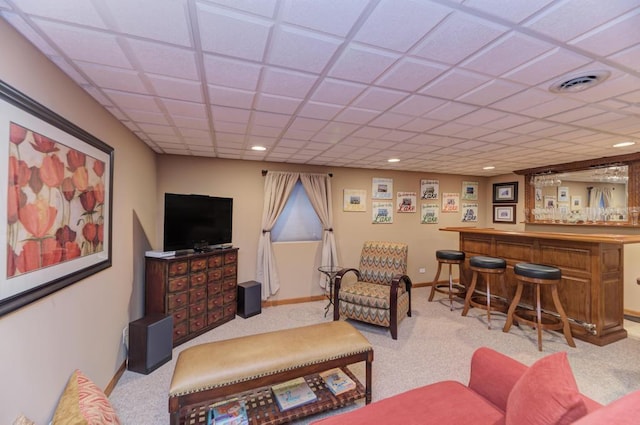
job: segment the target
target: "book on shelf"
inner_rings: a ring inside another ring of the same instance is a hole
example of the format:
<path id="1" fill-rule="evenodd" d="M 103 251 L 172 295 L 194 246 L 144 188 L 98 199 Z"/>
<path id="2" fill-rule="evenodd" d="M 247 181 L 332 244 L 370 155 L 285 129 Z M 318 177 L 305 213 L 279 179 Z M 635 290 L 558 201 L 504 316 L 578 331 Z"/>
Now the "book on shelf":
<path id="1" fill-rule="evenodd" d="M 335 395 L 339 395 L 348 391 L 355 389 L 356 385 L 355 381 L 350 378 L 341 368 L 335 368 L 319 373 L 320 376 L 324 381 L 328 389 Z"/>
<path id="2" fill-rule="evenodd" d="M 206 425 L 248 425 L 248 418 L 245 403 L 237 398 L 232 398 L 234 399 L 225 400 L 212 405 L 208 412 Z"/>
<path id="3" fill-rule="evenodd" d="M 307 404 L 317 400 L 317 396 L 309 386 L 303 376 L 280 384 L 274 385 L 271 388 L 277 403 L 281 411 L 283 411 Z"/>

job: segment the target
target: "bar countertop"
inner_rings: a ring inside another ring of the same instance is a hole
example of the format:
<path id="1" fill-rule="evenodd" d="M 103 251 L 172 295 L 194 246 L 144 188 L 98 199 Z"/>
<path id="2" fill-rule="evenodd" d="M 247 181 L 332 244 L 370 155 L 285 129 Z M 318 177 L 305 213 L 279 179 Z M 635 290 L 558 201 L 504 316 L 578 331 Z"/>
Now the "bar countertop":
<path id="1" fill-rule="evenodd" d="M 493 228 L 459 227 L 446 227 L 438 229 L 442 231 L 461 232 L 477 234 L 525 237 L 544 239 L 564 240 L 573 241 L 578 241 L 596 243 L 629 244 L 632 243 L 640 243 L 640 235 L 603 234 L 583 234 L 571 233 L 549 232 L 513 231 L 500 230 Z"/>

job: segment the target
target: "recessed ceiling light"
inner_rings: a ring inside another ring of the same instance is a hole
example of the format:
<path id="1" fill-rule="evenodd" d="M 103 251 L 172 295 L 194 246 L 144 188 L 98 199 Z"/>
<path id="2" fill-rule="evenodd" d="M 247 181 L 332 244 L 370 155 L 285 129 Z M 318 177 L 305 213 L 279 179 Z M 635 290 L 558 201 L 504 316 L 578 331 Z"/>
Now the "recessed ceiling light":
<path id="1" fill-rule="evenodd" d="M 623 147 L 631 146 L 635 144 L 635 142 L 631 141 L 626 141 L 628 142 L 624 142 L 618 143 L 613 145 L 614 148 Z"/>
<path id="2" fill-rule="evenodd" d="M 266 151 L 266 147 L 262 146 L 253 146 L 252 145 L 251 150 L 258 151 Z"/>
<path id="3" fill-rule="evenodd" d="M 483 167 L 483 170 L 491 170 L 495 169 L 495 166 L 487 166 Z"/>
<path id="4" fill-rule="evenodd" d="M 391 163 L 395 163 L 400 162 L 400 159 L 396 158 L 392 158 L 388 159 L 388 162 Z"/>

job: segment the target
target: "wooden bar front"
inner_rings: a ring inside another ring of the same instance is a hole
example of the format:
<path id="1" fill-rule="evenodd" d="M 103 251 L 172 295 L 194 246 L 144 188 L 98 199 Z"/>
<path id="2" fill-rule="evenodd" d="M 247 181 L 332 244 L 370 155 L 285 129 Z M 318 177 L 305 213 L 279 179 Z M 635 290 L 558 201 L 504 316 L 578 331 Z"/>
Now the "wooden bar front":
<path id="1" fill-rule="evenodd" d="M 640 237 L 619 235 L 591 235 L 544 232 L 516 232 L 464 227 L 449 227 L 440 230 L 459 232 L 459 250 L 466 252 L 466 260 L 460 277 L 461 283 L 467 286 L 470 281 L 469 258 L 475 255 L 483 255 L 503 258 L 507 261 L 506 286 L 502 288 L 497 279 L 491 282 L 492 294 L 504 298 L 510 303 L 516 288 L 513 267 L 517 262 L 528 262 L 555 266 L 561 269 L 562 279 L 558 289 L 561 301 L 571 322 L 573 337 L 601 346 L 625 338 L 628 332 L 623 328 L 624 244 L 640 242 Z M 550 292 L 542 292 L 542 308 L 556 314 Z M 532 292 L 526 290 L 519 305 L 528 306 L 535 305 Z M 484 292 L 486 286 L 482 280 L 476 288 Z"/>

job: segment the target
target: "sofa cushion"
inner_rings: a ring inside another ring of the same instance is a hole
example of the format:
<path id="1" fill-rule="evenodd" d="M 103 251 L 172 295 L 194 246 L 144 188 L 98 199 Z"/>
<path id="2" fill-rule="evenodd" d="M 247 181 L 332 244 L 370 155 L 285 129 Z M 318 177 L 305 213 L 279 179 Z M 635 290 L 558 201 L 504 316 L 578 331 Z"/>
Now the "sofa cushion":
<path id="1" fill-rule="evenodd" d="M 640 389 L 627 395 L 609 404 L 598 409 L 575 422 L 574 425 L 600 425 L 604 424 L 627 425 L 633 425 L 637 424 L 640 417 Z"/>
<path id="2" fill-rule="evenodd" d="M 491 425 L 502 424 L 504 416 L 502 411 L 482 397 L 458 382 L 452 381 L 444 381 L 411 390 L 370 404 L 365 407 L 326 418 L 312 423 L 316 425 L 369 425 L 379 423 L 388 423 L 408 425 L 439 424 L 457 424 L 470 423 L 470 417 L 474 419 L 473 424 L 478 425 Z"/>
<path id="3" fill-rule="evenodd" d="M 95 384 L 79 370 L 75 370 L 69 380 L 59 401 L 51 425 L 120 425 L 120 422 L 108 399 L 101 389 Z"/>
<path id="4" fill-rule="evenodd" d="M 545 357 L 534 363 L 515 384 L 508 398 L 505 419 L 506 425 L 562 425 L 569 424 L 584 416 L 587 412 L 568 361 L 566 352 L 560 352 Z"/>

